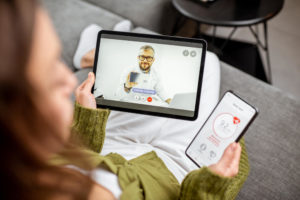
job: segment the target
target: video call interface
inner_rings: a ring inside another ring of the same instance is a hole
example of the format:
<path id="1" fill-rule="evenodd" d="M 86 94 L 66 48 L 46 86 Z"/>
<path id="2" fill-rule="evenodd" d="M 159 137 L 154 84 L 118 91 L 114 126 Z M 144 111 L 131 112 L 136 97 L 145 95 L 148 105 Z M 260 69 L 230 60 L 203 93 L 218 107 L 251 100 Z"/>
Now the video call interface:
<path id="1" fill-rule="evenodd" d="M 228 145 L 236 140 L 247 125 L 254 116 L 256 112 L 255 109 L 231 93 L 227 92 L 213 113 L 209 118 L 198 134 L 195 139 L 189 147 L 186 153 L 200 166 L 208 166 L 214 164 L 218 162 L 222 156 L 224 151 Z"/>
<path id="2" fill-rule="evenodd" d="M 147 39 L 138 37 L 102 34 L 99 50 L 95 84 L 94 89 L 94 94 L 98 105 L 111 106 L 154 112 L 185 116 L 190 117 L 194 116 L 202 53 L 202 44 L 182 41 L 176 41 L 148 38 Z"/>

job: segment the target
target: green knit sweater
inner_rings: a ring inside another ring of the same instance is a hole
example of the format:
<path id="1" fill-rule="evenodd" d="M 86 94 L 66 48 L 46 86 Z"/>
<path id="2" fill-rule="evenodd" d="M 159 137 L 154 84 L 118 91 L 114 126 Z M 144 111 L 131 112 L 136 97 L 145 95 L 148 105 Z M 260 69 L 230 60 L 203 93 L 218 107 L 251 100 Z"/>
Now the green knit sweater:
<path id="1" fill-rule="evenodd" d="M 118 154 L 114 153 L 104 156 L 100 155 L 103 145 L 105 137 L 105 130 L 106 124 L 110 111 L 106 109 L 88 109 L 76 104 L 75 108 L 73 128 L 73 137 L 79 138 L 84 146 L 84 150 L 93 167 L 105 167 L 118 176 L 119 181 L 122 191 L 121 200 L 173 200 L 177 199 L 184 200 L 203 199 L 207 200 L 211 199 L 215 200 L 222 199 L 234 199 L 237 195 L 248 175 L 249 171 L 248 157 L 246 152 L 244 140 L 239 141 L 242 147 L 242 152 L 239 167 L 239 173 L 233 178 L 222 177 L 210 171 L 208 167 L 203 167 L 188 174 L 180 185 L 175 177 L 167 168 L 163 162 L 154 151 L 145 154 L 134 159 L 128 161 Z M 69 161 L 66 157 L 57 156 L 51 161 L 56 164 L 61 165 L 72 164 L 84 168 L 85 166 L 78 162 L 74 161 Z"/>

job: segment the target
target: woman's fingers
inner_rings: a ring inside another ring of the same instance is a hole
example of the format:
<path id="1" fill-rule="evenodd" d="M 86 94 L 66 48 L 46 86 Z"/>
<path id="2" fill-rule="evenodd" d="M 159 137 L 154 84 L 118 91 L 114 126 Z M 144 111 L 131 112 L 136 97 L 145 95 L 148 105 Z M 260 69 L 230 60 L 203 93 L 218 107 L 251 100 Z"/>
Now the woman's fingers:
<path id="1" fill-rule="evenodd" d="M 93 86 L 95 81 L 95 77 L 93 72 L 90 72 L 88 75 L 88 77 L 85 84 L 84 89 L 84 90 L 91 91 L 91 90 Z"/>
<path id="2" fill-rule="evenodd" d="M 78 88 L 78 90 L 88 90 L 90 91 L 94 83 L 95 79 L 94 73 L 93 72 L 89 72 L 88 77 Z"/>
<path id="3" fill-rule="evenodd" d="M 230 165 L 232 160 L 233 160 L 235 150 L 237 143 L 233 143 L 229 145 L 225 150 L 219 162 L 221 162 L 224 166 L 228 166 Z"/>
<path id="4" fill-rule="evenodd" d="M 76 101 L 83 106 L 91 108 L 96 108 L 96 102 L 94 97 L 92 93 L 91 94 L 91 90 L 93 86 L 95 81 L 95 77 L 94 73 L 90 72 L 88 75 L 88 77 L 76 90 Z"/>
<path id="5" fill-rule="evenodd" d="M 83 81 L 77 89 L 78 90 L 82 90 L 85 86 L 86 82 L 89 80 L 87 79 L 84 81 Z"/>
<path id="6" fill-rule="evenodd" d="M 85 96 L 90 93 L 91 93 L 91 89 L 93 85 L 95 80 L 94 75 L 91 71 L 88 75 L 88 78 L 76 89 L 75 94 L 77 98 L 83 95 L 85 95 Z"/>
<path id="7" fill-rule="evenodd" d="M 238 143 L 236 143 L 236 148 L 234 152 L 233 157 L 231 164 L 231 171 L 233 176 L 237 175 L 239 170 L 239 165 L 241 153 L 241 149 L 242 151 L 240 144 Z"/>
<path id="8" fill-rule="evenodd" d="M 214 172 L 222 176 L 228 177 L 232 177 L 238 174 L 240 157 L 241 153 L 241 148 L 240 144 L 236 143 L 232 143 L 226 148 L 221 158 L 218 163 L 215 164 L 210 166 L 210 169 Z"/>
<path id="9" fill-rule="evenodd" d="M 238 173 L 240 156 L 241 152 L 241 148 L 239 144 L 237 143 L 231 143 L 233 144 L 229 145 L 224 153 L 223 158 L 222 156 L 223 160 L 220 162 L 223 162 L 225 176 L 231 177 L 237 175 Z"/>

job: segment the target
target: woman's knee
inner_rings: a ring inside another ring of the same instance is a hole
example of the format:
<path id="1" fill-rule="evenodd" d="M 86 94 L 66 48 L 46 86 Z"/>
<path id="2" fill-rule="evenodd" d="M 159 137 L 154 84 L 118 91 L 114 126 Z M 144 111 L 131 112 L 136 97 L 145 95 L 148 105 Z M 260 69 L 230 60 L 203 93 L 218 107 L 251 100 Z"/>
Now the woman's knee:
<path id="1" fill-rule="evenodd" d="M 213 73 L 215 74 L 219 74 L 220 72 L 220 63 L 219 59 L 216 54 L 215 54 L 211 52 L 207 51 L 206 56 L 205 67 L 205 71 L 209 72 L 207 73 L 209 74 Z"/>

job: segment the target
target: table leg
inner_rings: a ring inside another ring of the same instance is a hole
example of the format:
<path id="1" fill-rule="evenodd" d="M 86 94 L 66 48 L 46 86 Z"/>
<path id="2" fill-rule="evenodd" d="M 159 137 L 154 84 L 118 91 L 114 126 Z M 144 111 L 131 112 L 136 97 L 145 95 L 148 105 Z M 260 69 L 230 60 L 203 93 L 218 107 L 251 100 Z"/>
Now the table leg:
<path id="1" fill-rule="evenodd" d="M 178 15 L 177 19 L 176 20 L 175 24 L 172 31 L 172 35 L 175 35 L 177 33 L 184 23 L 186 19 L 183 15 Z"/>
<path id="2" fill-rule="evenodd" d="M 196 32 L 194 37 L 201 36 L 201 23 L 197 21 L 196 24 L 197 22 L 196 28 Z"/>
<path id="3" fill-rule="evenodd" d="M 266 58 L 267 60 L 268 74 L 269 83 L 272 84 L 271 66 L 270 61 L 269 49 L 268 42 L 268 29 L 267 22 L 264 22 L 264 30 L 265 44 Z"/>
<path id="4" fill-rule="evenodd" d="M 213 32 L 212 41 L 212 45 L 214 45 L 215 41 L 216 34 L 217 28 L 216 26 L 213 26 Z"/>
<path id="5" fill-rule="evenodd" d="M 272 75 L 271 70 L 270 57 L 269 53 L 268 38 L 268 29 L 267 22 L 265 22 L 263 23 L 264 33 L 264 45 L 261 41 L 259 37 L 258 30 L 257 28 L 255 32 L 251 26 L 249 26 L 249 28 L 251 32 L 255 38 L 257 42 L 257 46 L 262 48 L 265 52 L 267 61 L 267 78 L 269 83 L 272 84 Z"/>
<path id="6" fill-rule="evenodd" d="M 222 52 L 223 50 L 227 44 L 230 39 L 231 41 L 231 39 L 236 31 L 237 29 L 237 27 L 234 27 L 232 31 L 230 33 L 228 37 L 224 43 L 222 45 L 220 49 L 221 49 Z"/>

